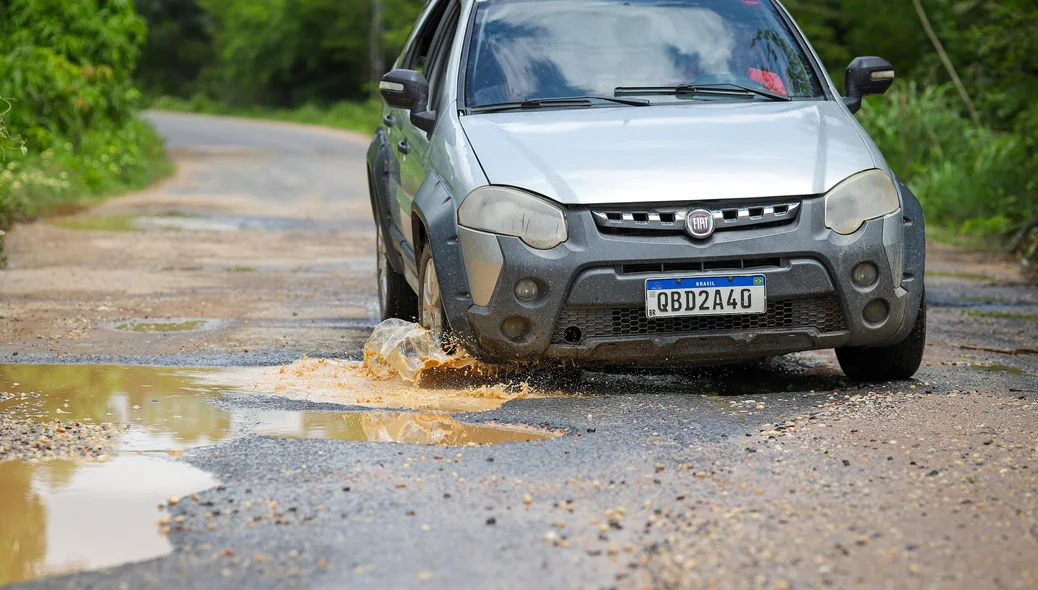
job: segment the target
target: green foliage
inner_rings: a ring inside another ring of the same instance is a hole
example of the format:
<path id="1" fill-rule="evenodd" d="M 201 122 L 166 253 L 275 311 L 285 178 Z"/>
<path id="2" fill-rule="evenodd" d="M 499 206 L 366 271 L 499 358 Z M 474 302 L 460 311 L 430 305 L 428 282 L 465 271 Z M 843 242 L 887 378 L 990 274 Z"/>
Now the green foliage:
<path id="1" fill-rule="evenodd" d="M 211 85 L 213 96 L 238 105 L 262 104 L 274 106 L 294 106 L 310 102 L 331 102 L 349 98 L 356 99 L 365 96 L 366 82 L 370 79 L 369 40 L 372 2 L 332 0 L 202 0 L 213 19 L 218 58 L 209 73 L 211 79 L 220 81 Z"/>
<path id="2" fill-rule="evenodd" d="M 31 148 L 49 146 L 55 137 L 76 137 L 94 125 L 122 125 L 131 117 L 140 95 L 133 86 L 132 72 L 146 33 L 145 24 L 134 11 L 129 0 L 10 0 L 0 5 L 0 45 L 6 48 L 0 56 L 0 95 L 17 98 L 8 123 L 20 129 Z"/>
<path id="3" fill-rule="evenodd" d="M 166 169 L 162 143 L 153 130 L 135 115 L 141 93 L 135 89 L 132 75 L 146 35 L 146 27 L 129 0 L 0 0 L 0 45 L 6 49 L 0 56 L 0 96 L 13 97 L 0 105 L 6 116 L 0 122 L 0 147 L 5 148 L 0 166 L 0 230 L 17 220 L 109 193 L 140 186 Z M 4 123 L 14 131 L 4 131 Z"/>
<path id="4" fill-rule="evenodd" d="M 135 0 L 136 9 L 148 24 L 148 41 L 137 64 L 136 77 L 142 91 L 153 96 L 170 95 L 186 96 L 200 90 L 199 78 L 204 68 L 213 62 L 215 55 L 212 36 L 212 22 L 195 0 Z"/>
<path id="5" fill-rule="evenodd" d="M 152 127 L 140 119 L 132 119 L 127 125 L 117 128 L 108 127 L 89 130 L 81 136 L 78 148 L 70 142 L 59 143 L 43 151 L 30 153 L 26 158 L 13 158 L 0 164 L 0 210 L 7 211 L 10 216 L 6 221 L 38 215 L 55 208 L 87 202 L 93 199 L 145 185 L 155 177 L 171 170 L 165 160 L 163 143 Z M 0 218 L 0 226 L 6 220 Z"/>
<path id="6" fill-rule="evenodd" d="M 904 177 L 919 197 L 929 220 L 966 233 L 1004 234 L 1038 213 L 1034 197 L 1038 184 L 1027 166 L 1029 156 L 1023 142 L 1013 135 L 997 133 L 986 127 L 977 127 L 959 112 L 956 92 L 947 86 L 921 88 L 914 83 L 898 83 L 886 96 L 869 99 L 862 111 L 862 121 L 894 170 Z"/>
<path id="7" fill-rule="evenodd" d="M 292 109 L 305 104 L 331 105 L 343 101 L 365 100 L 373 95 L 373 81 L 384 72 L 373 72 L 371 49 L 373 0 L 138 0 L 140 12 L 147 18 L 152 33 L 136 75 L 146 90 L 155 95 L 169 95 L 186 99 L 200 93 L 216 101 L 240 107 L 261 106 Z M 423 0 L 379 0 L 382 32 L 377 44 L 384 57 L 381 68 L 386 70 L 405 42 Z"/>

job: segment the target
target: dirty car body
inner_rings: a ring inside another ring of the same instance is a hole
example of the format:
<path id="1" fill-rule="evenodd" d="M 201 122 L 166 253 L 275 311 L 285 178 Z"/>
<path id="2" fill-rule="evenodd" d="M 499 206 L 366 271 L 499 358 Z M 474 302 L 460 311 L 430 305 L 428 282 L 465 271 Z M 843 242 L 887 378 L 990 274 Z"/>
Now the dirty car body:
<path id="1" fill-rule="evenodd" d="M 379 289 L 383 317 L 415 317 L 428 327 L 451 334 L 473 355 L 492 362 L 552 359 L 582 365 L 679 365 L 727 362 L 812 349 L 836 348 L 846 372 L 858 377 L 899 378 L 914 373 L 925 339 L 924 228 L 921 207 L 854 117 L 864 95 L 883 93 L 893 81 L 893 68 L 880 58 L 857 58 L 848 69 L 845 96 L 841 96 L 787 10 L 773 0 L 432 0 L 421 13 L 407 46 L 379 86 L 387 105 L 369 150 L 369 186 L 379 233 Z"/>

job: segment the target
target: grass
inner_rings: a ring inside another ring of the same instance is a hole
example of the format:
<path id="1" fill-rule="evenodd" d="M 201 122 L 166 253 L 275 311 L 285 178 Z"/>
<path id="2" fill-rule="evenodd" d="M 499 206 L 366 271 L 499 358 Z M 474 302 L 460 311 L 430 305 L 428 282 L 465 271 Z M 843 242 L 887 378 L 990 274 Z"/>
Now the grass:
<path id="1" fill-rule="evenodd" d="M 7 160 L 0 160 L 0 232 L 16 222 L 41 216 L 71 213 L 109 197 L 139 189 L 172 174 L 174 167 L 167 157 L 162 139 L 148 123 L 138 118 L 134 118 L 117 128 L 106 127 L 89 131 L 75 141 L 55 138 L 46 149 L 35 150 L 30 142 L 27 154 L 7 152 Z M 0 268 L 4 261 L 0 242 Z"/>
<path id="2" fill-rule="evenodd" d="M 68 229 L 98 231 L 111 231 L 122 232 L 135 231 L 139 229 L 135 223 L 136 215 L 114 214 L 112 215 L 94 215 L 63 218 L 50 221 L 52 225 Z"/>
<path id="3" fill-rule="evenodd" d="M 1003 312 L 999 312 L 979 310 L 968 310 L 964 313 L 971 317 L 977 317 L 995 319 L 1020 320 L 1034 322 L 1038 322 L 1038 315 L 1016 314 Z"/>
<path id="4" fill-rule="evenodd" d="M 998 235 L 983 235 L 971 234 L 941 226 L 931 224 L 926 227 L 927 239 L 934 242 L 975 251 L 987 251 L 994 252 L 1003 250 L 1003 243 Z"/>
<path id="5" fill-rule="evenodd" d="M 365 102 L 339 102 L 329 106 L 321 106 L 310 104 L 290 109 L 280 109 L 260 106 L 238 107 L 211 100 L 200 95 L 192 99 L 185 99 L 165 96 L 154 99 L 150 105 L 152 109 L 179 112 L 198 113 L 267 120 L 283 121 L 317 125 L 362 132 L 373 132 L 378 124 L 382 103 L 376 99 Z"/>
<path id="6" fill-rule="evenodd" d="M 961 272 L 939 271 L 935 270 L 929 271 L 929 270 L 925 273 L 929 276 L 934 277 L 951 278 L 975 281 L 991 283 L 996 281 L 993 277 L 987 275 L 972 273 Z"/>

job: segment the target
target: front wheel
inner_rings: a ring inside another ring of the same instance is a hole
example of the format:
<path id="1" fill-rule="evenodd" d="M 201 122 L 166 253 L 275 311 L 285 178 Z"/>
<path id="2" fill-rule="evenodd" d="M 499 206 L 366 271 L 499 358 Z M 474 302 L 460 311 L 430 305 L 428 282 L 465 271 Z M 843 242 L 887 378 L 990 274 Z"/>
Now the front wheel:
<path id="1" fill-rule="evenodd" d="M 924 291 L 915 323 L 908 337 L 900 343 L 891 346 L 879 348 L 844 348 L 835 350 L 840 365 L 845 374 L 852 379 L 862 381 L 884 381 L 908 379 L 914 375 L 921 364 L 926 340 L 926 296 Z"/>
<path id="2" fill-rule="evenodd" d="M 445 351 L 453 352 L 453 336 L 444 310 L 438 277 L 432 255 L 431 248 L 427 243 L 422 251 L 419 268 L 418 319 L 421 326 L 431 332 L 434 337 L 438 338 Z"/>

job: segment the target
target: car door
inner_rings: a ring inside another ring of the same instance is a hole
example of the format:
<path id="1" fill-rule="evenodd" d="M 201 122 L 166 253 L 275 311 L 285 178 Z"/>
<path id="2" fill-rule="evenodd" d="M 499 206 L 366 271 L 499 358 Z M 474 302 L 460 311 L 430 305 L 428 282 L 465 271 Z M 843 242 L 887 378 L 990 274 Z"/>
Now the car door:
<path id="1" fill-rule="evenodd" d="M 392 157 L 388 167 L 387 196 L 390 200 L 391 210 L 384 212 L 392 218 L 393 225 L 400 233 L 394 236 L 398 249 L 402 249 L 402 243 L 396 241 L 402 237 L 410 242 L 411 226 L 408 200 L 402 188 L 402 173 L 406 159 L 410 159 L 408 155 L 406 126 L 410 125 L 408 110 L 383 105 L 382 122 Z M 415 28 L 394 68 L 424 71 L 436 34 L 444 20 L 446 9 L 451 0 L 432 0 L 418 17 Z"/>
<path id="2" fill-rule="evenodd" d="M 398 194 L 400 209 L 401 223 L 406 225 L 405 235 L 413 250 L 415 245 L 410 226 L 411 205 L 419 188 L 425 180 L 428 173 L 428 153 L 431 135 L 411 124 L 409 114 L 406 120 L 398 124 L 403 136 L 396 147 L 400 162 L 400 190 Z M 421 69 L 429 84 L 429 109 L 436 112 L 441 106 L 443 80 L 450 51 L 458 24 L 460 9 L 458 2 L 452 1 L 447 8 L 434 37 Z"/>

